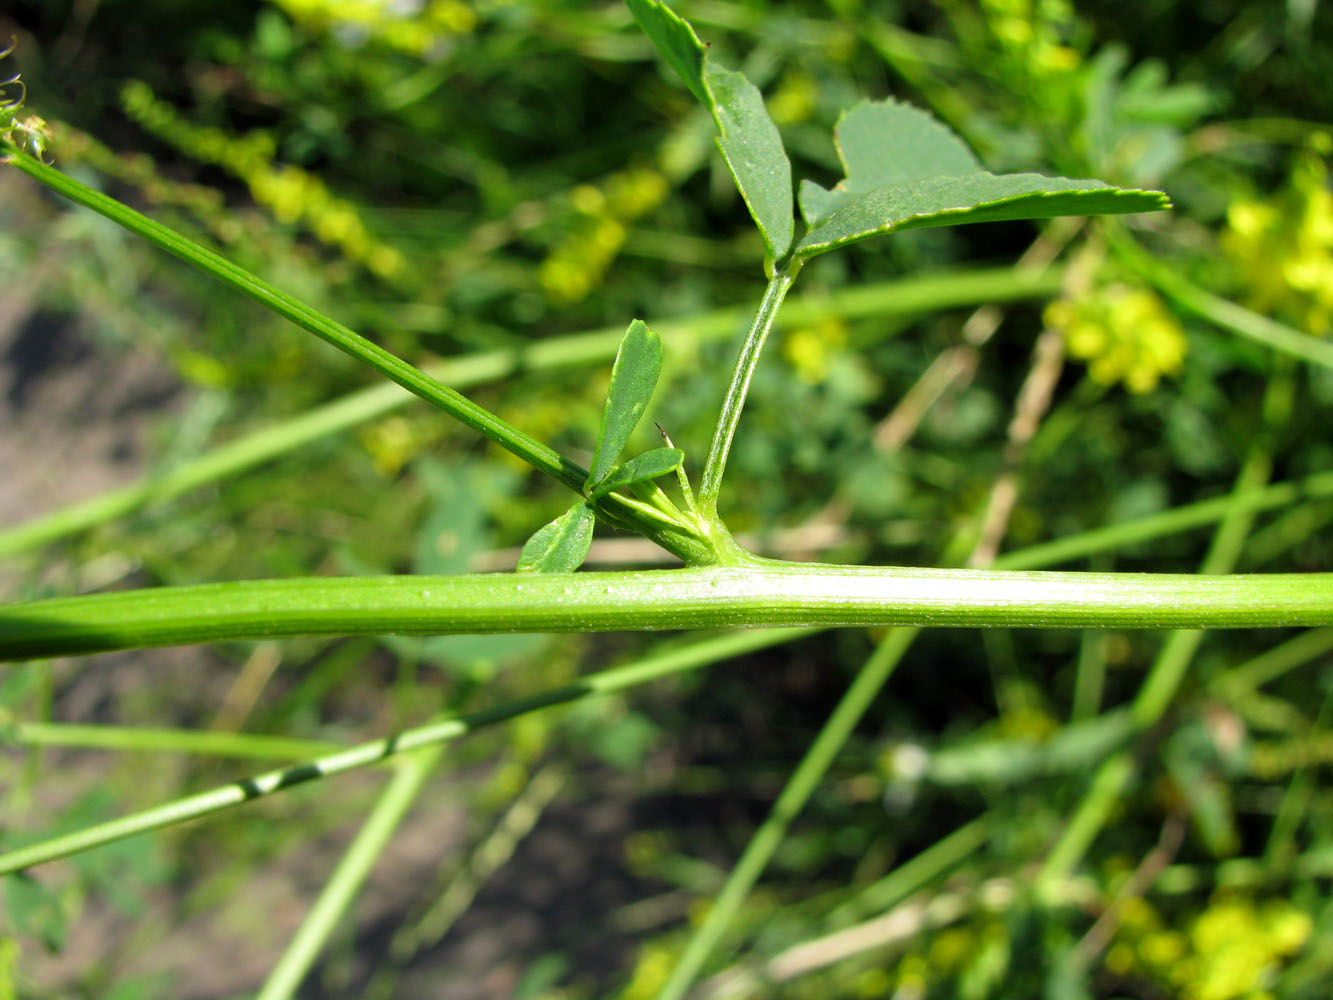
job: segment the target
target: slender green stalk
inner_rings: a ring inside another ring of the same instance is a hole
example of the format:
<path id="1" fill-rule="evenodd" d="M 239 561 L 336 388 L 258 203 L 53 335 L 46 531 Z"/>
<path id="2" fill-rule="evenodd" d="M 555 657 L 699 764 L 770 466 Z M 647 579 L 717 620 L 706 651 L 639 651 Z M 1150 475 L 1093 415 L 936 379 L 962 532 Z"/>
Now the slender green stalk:
<path id="1" fill-rule="evenodd" d="M 1287 865 L 1275 866 L 1263 859 L 1249 858 L 1234 858 L 1225 860 L 1213 866 L 1188 864 L 1169 865 L 1154 884 L 1153 891 L 1165 895 L 1177 895 L 1228 889 L 1253 889 L 1333 877 L 1333 850 L 1317 846 L 1306 850 Z"/>
<path id="2" fill-rule="evenodd" d="M 738 566 L 636 572 L 280 579 L 147 589 L 51 599 L 0 607 L 0 661 L 228 640 L 317 635 L 604 631 L 785 626 L 955 626 L 1200 628 L 1333 625 L 1333 573 L 1214 576 L 1147 574 L 1004 572 L 957 569 L 838 566 L 764 561 Z"/>
<path id="3" fill-rule="evenodd" d="M 1306 631 L 1283 643 L 1274 647 L 1217 677 L 1209 686 L 1217 694 L 1237 699 L 1284 674 L 1328 653 L 1333 650 L 1333 627 Z"/>
<path id="4" fill-rule="evenodd" d="M 828 924 L 835 927 L 847 925 L 887 911 L 955 867 L 987 842 L 996 825 L 994 813 L 986 813 L 940 839 L 872 884 L 861 890 L 853 898 L 830 914 Z"/>
<path id="5" fill-rule="evenodd" d="M 349 766 L 363 766 L 391 756 L 399 748 L 426 745 L 433 739 L 454 739 L 473 729 L 591 694 L 610 693 L 679 670 L 687 669 L 808 634 L 811 630 L 791 629 L 740 632 L 696 643 L 636 665 L 597 674 L 561 691 L 540 695 L 468 718 L 461 728 L 453 721 L 402 734 L 395 742 L 383 741 L 372 745 L 369 753 Z M 236 794 L 236 786 L 224 786 L 204 795 L 194 806 L 172 803 L 132 816 L 81 833 L 90 837 L 82 846 L 68 847 L 64 839 L 52 854 L 31 855 L 38 860 L 22 861 L 16 867 L 24 867 L 126 836 L 167 826 L 246 802 L 249 794 Z M 1259 683 L 1288 668 L 1292 660 L 1303 662 L 1311 655 L 1306 645 L 1330 641 L 1333 629 L 1321 629 L 1307 633 L 1272 651 L 1275 656 L 1291 647 L 1290 655 L 1273 664 L 1266 655 L 1254 661 L 1255 678 L 1246 673 L 1244 679 Z M 263 794 L 298 783 L 299 769 L 251 778 L 245 788 Z M 1094 530 L 1065 540 L 1064 558 L 1076 558 L 1083 554 L 1076 546 L 1081 540 L 1100 549 L 1103 532 Z M 307 766 L 304 777 L 338 773 L 341 754 Z M 1156 524 L 1164 535 L 1172 526 L 1160 515 L 1145 519 Z M 8 870 L 9 858 L 0 858 L 0 871 Z M 1213 501 L 1207 501 L 1214 516 L 1220 513 Z M 49 850 L 51 841 L 29 850 Z M 1027 550 L 1000 559 L 1024 557 Z M 1241 492 L 1237 499 L 1254 495 Z"/>
<path id="6" fill-rule="evenodd" d="M 96 212 L 267 307 L 345 353 L 361 361 L 399 385 L 443 411 L 579 494 L 589 473 L 585 469 L 404 360 L 209 249 L 26 154 L 15 151 L 4 160 L 65 197 Z M 614 493 L 596 506 L 613 523 L 631 527 L 693 565 L 715 562 L 715 548 L 705 540 L 694 536 L 684 525 L 673 528 L 640 514 Z"/>
<path id="7" fill-rule="evenodd" d="M 579 491 L 588 473 L 567 459 L 425 373 L 305 303 L 170 228 L 81 183 L 26 153 L 13 153 L 6 162 L 65 197 L 92 210 L 263 305 L 345 353 L 365 363 L 409 391 L 436 406 L 545 473 Z"/>
<path id="8" fill-rule="evenodd" d="M 438 764 L 444 749 L 442 745 L 434 745 L 407 755 L 400 761 L 393 776 L 352 843 L 344 854 L 298 931 L 271 972 L 256 1000 L 288 1000 L 293 996 L 384 851 L 387 844 Z"/>
<path id="9" fill-rule="evenodd" d="M 281 760 L 290 759 L 301 760 L 339 750 L 338 744 L 321 741 L 253 734 L 160 728 L 16 721 L 7 723 L 0 721 L 0 744 L 36 747 L 56 747 L 131 752 L 180 753 L 225 757 Z"/>
<path id="10" fill-rule="evenodd" d="M 1076 722 L 1093 718 L 1099 712 L 1105 684 L 1106 664 L 1104 633 L 1088 631 L 1082 634 L 1076 670 L 1076 679 L 1070 714 L 1070 722 Z"/>
<path id="11" fill-rule="evenodd" d="M 1137 519 L 1094 529 L 1001 555 L 994 564 L 997 568 L 1022 569 L 1056 565 L 1100 552 L 1110 551 L 1215 523 L 1232 510 L 1255 512 L 1283 507 L 1299 500 L 1333 495 L 1333 473 L 1319 473 L 1303 479 L 1203 500 Z"/>
<path id="12" fill-rule="evenodd" d="M 288 768 L 271 771 L 65 835 L 55 837 L 0 855 L 0 876 L 131 836 L 190 821 L 316 779 L 379 763 L 398 754 L 455 740 L 479 728 L 504 722 L 524 714 L 594 696 L 604 696 L 717 661 L 792 640 L 809 632 L 801 629 L 773 629 L 716 636 L 585 677 L 574 683 L 459 717 L 447 718 Z"/>
<path id="13" fill-rule="evenodd" d="M 892 629 L 867 660 L 788 781 L 763 824 L 757 830 L 709 910 L 704 922 L 692 937 L 656 1000 L 681 1000 L 723 938 L 738 911 L 785 836 L 788 826 L 803 808 L 845 742 L 919 632 L 914 628 Z"/>
<path id="14" fill-rule="evenodd" d="M 1264 851 L 1264 860 L 1275 869 L 1287 865 L 1301 853 L 1296 844 L 1300 828 L 1310 814 L 1311 800 L 1321 783 L 1317 781 L 1318 763 L 1311 761 L 1297 768 L 1284 793 L 1273 821 Z M 1310 728 L 1309 735 L 1328 731 L 1330 708 L 1333 704 L 1333 694 L 1325 693 L 1323 703 Z"/>
<path id="15" fill-rule="evenodd" d="M 0 557 L 11 556 L 100 525 L 155 502 L 164 502 L 199 487 L 235 475 L 329 435 L 343 431 L 392 412 L 417 397 L 395 383 L 382 383 L 356 392 L 232 441 L 196 458 L 150 474 L 130 484 L 0 530 Z M 808 324 L 831 314 L 852 320 L 863 316 L 906 317 L 945 308 L 1051 295 L 1059 291 L 1064 272 L 1035 276 L 1010 268 L 957 271 L 879 283 L 828 294 L 787 300 L 783 312 L 793 324 Z M 514 348 L 480 353 L 449 360 L 425 369 L 430 376 L 459 388 L 502 378 L 518 371 L 549 370 L 605 362 L 614 357 L 625 330 L 621 326 L 542 340 Z M 666 320 L 653 324 L 674 350 L 731 335 L 748 314 L 740 307 L 729 307 L 678 320 Z M 1329 493 L 1333 494 L 1333 474 L 1329 474 Z"/>
<path id="16" fill-rule="evenodd" d="M 721 483 L 727 459 L 753 375 L 766 340 L 773 326 L 779 309 L 795 278 L 795 271 L 778 271 L 771 279 L 742 343 L 720 412 L 702 475 L 698 498 L 701 512 L 706 519 L 716 521 Z"/>

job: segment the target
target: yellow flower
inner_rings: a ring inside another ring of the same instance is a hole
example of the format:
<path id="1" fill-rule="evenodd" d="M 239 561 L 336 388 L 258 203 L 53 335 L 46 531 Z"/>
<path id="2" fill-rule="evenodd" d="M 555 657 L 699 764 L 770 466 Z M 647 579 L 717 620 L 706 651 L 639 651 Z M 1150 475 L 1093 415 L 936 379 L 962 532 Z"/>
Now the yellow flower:
<path id="1" fill-rule="evenodd" d="M 121 91 L 122 105 L 129 115 L 160 138 L 203 162 L 216 164 L 246 182 L 256 203 L 266 206 L 280 223 L 304 225 L 318 239 L 381 278 L 392 278 L 406 263 L 401 253 L 371 237 L 354 205 L 333 195 L 320 178 L 296 166 L 275 164 L 276 141 L 270 133 L 260 130 L 235 138 L 219 128 L 197 126 L 183 118 L 171 105 L 157 99 L 149 87 L 140 81 L 129 81 Z"/>
<path id="2" fill-rule="evenodd" d="M 1062 299 L 1050 304 L 1044 314 L 1046 325 L 1061 333 L 1071 356 L 1087 361 L 1091 378 L 1108 386 L 1121 380 L 1131 392 L 1140 394 L 1153 390 L 1163 375 L 1175 375 L 1180 372 L 1187 349 L 1184 331 L 1156 294 L 1145 288 L 1114 284 L 1097 288 L 1076 300 Z"/>
<path id="3" fill-rule="evenodd" d="M 1286 187 L 1269 200 L 1239 199 L 1228 206 L 1227 227 L 1221 238 L 1222 248 L 1235 265 L 1244 290 L 1244 304 L 1257 311 L 1276 314 L 1313 335 L 1327 335 L 1333 327 L 1333 192 L 1329 192 L 1327 166 L 1313 148 L 1298 156 Z"/>
<path id="4" fill-rule="evenodd" d="M 575 223 L 571 231 L 555 245 L 539 269 L 539 280 L 549 299 L 558 304 L 576 303 L 590 293 L 620 251 L 628 235 L 629 224 L 661 203 L 669 189 L 665 176 L 655 169 L 631 168 L 608 177 L 601 187 L 586 184 L 575 187 L 570 193 L 570 202 L 582 218 Z"/>

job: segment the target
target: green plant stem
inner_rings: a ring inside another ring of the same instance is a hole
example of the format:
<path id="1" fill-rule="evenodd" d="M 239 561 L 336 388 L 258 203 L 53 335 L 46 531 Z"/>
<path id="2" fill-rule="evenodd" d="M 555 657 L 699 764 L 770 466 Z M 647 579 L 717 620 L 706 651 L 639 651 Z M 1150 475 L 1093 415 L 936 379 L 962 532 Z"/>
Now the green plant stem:
<path id="1" fill-rule="evenodd" d="M 167 501 L 198 487 L 236 475 L 321 438 L 352 428 L 398 409 L 416 397 L 397 384 L 381 382 L 234 440 L 209 452 L 121 487 L 0 530 L 0 558 L 11 556 L 111 521 L 152 503 Z M 1012 267 L 939 273 L 788 300 L 783 311 L 791 323 L 808 324 L 830 315 L 851 319 L 870 316 L 903 318 L 955 306 L 1047 296 L 1059 292 L 1063 271 L 1034 276 Z M 519 371 L 550 370 L 605 362 L 613 358 L 624 333 L 623 326 L 546 339 L 510 349 L 478 353 L 450 360 L 424 369 L 432 377 L 460 388 L 500 379 Z M 663 320 L 654 326 L 675 351 L 732 334 L 748 313 L 740 307 L 729 307 L 678 320 Z M 1333 494 L 1333 477 L 1330 473 L 1328 493 Z"/>
<path id="2" fill-rule="evenodd" d="M 680 1000 L 692 985 L 785 836 L 791 821 L 799 814 L 849 736 L 918 634 L 918 629 L 898 628 L 888 633 L 861 669 L 803 758 L 764 821 L 754 835 L 709 910 L 704 923 L 697 929 L 656 1000 Z"/>
<path id="3" fill-rule="evenodd" d="M 421 634 L 717 628 L 768 626 L 953 626 L 1198 628 L 1333 625 L 1333 573 L 1212 576 L 1153 574 L 1002 572 L 960 569 L 837 566 L 763 561 L 740 566 L 634 572 L 276 579 L 149 589 L 43 600 L 0 607 L 0 659 L 14 660 L 215 641 L 312 635 Z"/>
<path id="4" fill-rule="evenodd" d="M 831 927 L 842 927 L 886 911 L 922 889 L 956 866 L 986 843 L 997 826 L 996 814 L 986 813 L 937 841 L 861 891 L 830 914 L 827 923 Z"/>
<path id="5" fill-rule="evenodd" d="M 265 306 L 440 409 L 581 495 L 588 471 L 426 373 L 312 307 L 190 239 L 22 152 L 13 152 L 4 160 L 67 198 L 94 211 Z M 596 506 L 612 523 L 631 527 L 693 565 L 715 561 L 715 547 L 681 527 L 675 530 L 659 521 L 639 514 L 613 494 Z"/>
<path id="6" fill-rule="evenodd" d="M 436 406 L 545 473 L 579 491 L 587 473 L 572 462 L 425 373 L 300 300 L 284 292 L 218 254 L 194 242 L 166 226 L 81 183 L 27 154 L 17 153 L 8 157 L 8 163 L 65 197 L 92 210 L 263 305 L 345 353 L 361 361 L 414 394 Z"/>
<path id="7" fill-rule="evenodd" d="M 288 1000 L 292 997 L 384 851 L 387 844 L 438 764 L 444 748 L 435 744 L 407 755 L 400 760 L 394 774 L 321 892 L 317 900 L 257 995 L 257 1000 Z"/>
<path id="8" fill-rule="evenodd" d="M 221 786 L 136 813 L 41 842 L 0 855 L 0 874 L 21 870 L 134 835 L 163 828 L 212 814 L 308 781 L 379 763 L 402 753 L 453 741 L 475 730 L 532 712 L 590 697 L 604 696 L 684 671 L 788 641 L 809 633 L 802 629 L 774 629 L 731 633 L 713 637 L 588 676 L 563 686 L 466 715 L 442 719 L 388 738 L 365 743 L 330 755 Z"/>
<path id="9" fill-rule="evenodd" d="M 700 511 L 706 520 L 716 521 L 718 499 L 727 459 L 753 375 L 764 346 L 783 301 L 795 278 L 795 271 L 776 272 L 768 284 L 763 297 L 743 340 L 720 412 L 703 471 L 698 496 Z"/>
<path id="10" fill-rule="evenodd" d="M 282 760 L 293 759 L 299 760 L 340 750 L 340 745 L 323 741 L 240 733 L 160 728 L 16 721 L 7 723 L 0 722 L 0 745 L 55 747 L 131 752 L 180 753 L 239 758 Z"/>

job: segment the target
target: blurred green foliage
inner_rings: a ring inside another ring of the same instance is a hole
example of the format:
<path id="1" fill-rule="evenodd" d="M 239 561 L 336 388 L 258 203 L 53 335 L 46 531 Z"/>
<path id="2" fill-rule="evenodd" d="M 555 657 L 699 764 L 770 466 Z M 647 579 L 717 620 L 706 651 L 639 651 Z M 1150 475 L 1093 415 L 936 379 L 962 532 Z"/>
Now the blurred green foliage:
<path id="1" fill-rule="evenodd" d="M 622 5 L 559 1 L 15 2 L 1 18 L 57 164 L 204 241 L 416 362 L 512 346 L 581 330 L 674 318 L 756 299 L 762 246 L 713 150 L 711 121 L 662 71 Z M 1324 997 L 1333 974 L 1333 803 L 1322 781 L 1333 762 L 1331 647 L 1282 633 L 1207 636 L 1167 720 L 1134 738 L 1121 717 L 1161 642 L 1153 634 L 932 633 L 920 641 L 788 840 L 713 970 L 740 995 L 903 998 L 1180 997 L 1196 1000 Z M 1003 544 L 1012 549 L 1227 492 L 1263 418 L 1269 380 L 1287 384 L 1286 416 L 1263 431 L 1275 481 L 1328 469 L 1331 373 L 1290 364 L 1177 303 L 1122 255 L 1102 227 L 1004 225 L 907 233 L 809 265 L 805 290 L 816 294 L 894 276 L 1035 256 L 1068 262 L 1065 294 L 988 317 L 953 308 L 918 317 L 831 318 L 785 330 L 759 370 L 732 458 L 725 515 L 764 550 L 839 560 L 936 565 L 949 538 L 973 539 L 994 480 L 1010 467 L 1021 485 Z M 1328 335 L 1332 305 L 1333 9 L 1314 0 L 1073 4 L 1058 0 L 948 0 L 942 3 L 680 0 L 722 59 L 760 83 L 802 173 L 838 176 L 828 129 L 856 97 L 895 95 L 933 109 L 995 170 L 1030 169 L 1168 190 L 1178 211 L 1132 232 L 1176 276 L 1311 335 Z M 606 832 L 551 841 L 618 875 L 615 891 L 568 909 L 504 883 L 450 934 L 503 937 L 514 907 L 536 911 L 540 931 L 513 935 L 491 996 L 652 998 L 754 826 L 869 647 L 851 633 L 804 640 L 570 713 L 532 716 L 460 743 L 428 807 L 463 806 L 452 850 L 409 869 L 420 892 L 336 953 L 307 996 L 357 995 L 374 970 L 404 975 L 399 995 L 447 995 L 463 946 L 426 932 L 394 951 L 381 939 L 430 922 L 428 894 L 466 878 L 470 853 L 549 759 L 572 764 L 551 824 L 617 802 L 625 814 Z M 568 498 L 418 405 L 16 561 L 3 580 L 12 594 L 321 572 L 464 571 L 518 545 Z M 366 383 L 355 365 L 85 213 L 63 213 L 9 175 L 0 179 L 0 252 L 18 317 L 4 335 L 11 413 L 23 405 L 14 332 L 27 322 L 110 368 L 141 357 L 171 373 L 168 418 L 145 406 L 145 467 L 160 469 Z M 18 666 L 0 676 L 0 725 L 29 718 L 226 728 L 346 741 L 545 689 L 647 645 L 642 639 L 599 637 L 333 642 L 216 650 L 182 662 L 108 658 L 81 669 Z M 301 793 L 165 838 L 132 841 L 5 885 L 0 996 L 182 996 L 185 980 L 148 974 L 172 922 L 255 923 L 254 886 L 322 847 L 370 802 L 370 785 L 347 781 L 336 796 Z M 201 758 L 9 748 L 2 759 L 6 845 L 33 811 L 76 825 L 249 772 Z M 474 393 L 516 425 L 572 454 L 591 455 L 608 366 L 526 372 Z M 1029 883 L 1103 757 L 1132 739 L 1138 779 L 1058 902 L 1036 899 Z M 708 436 L 732 346 L 667 344 L 661 386 L 649 414 L 697 461 Z M 1258 520 L 1240 567 L 1273 571 L 1329 568 L 1333 502 L 1311 497 Z M 1068 354 L 1050 408 L 1015 464 L 1005 457 L 1012 409 L 1042 327 L 1059 332 Z M 1209 541 L 1197 530 L 1084 562 L 1094 568 L 1196 571 Z M 914 881 L 890 874 L 980 815 L 985 829 Z M 903 436 L 894 420 L 935 362 L 952 372 Z M 80 925 L 116 908 L 116 945 L 77 944 Z M 548 866 L 538 848 L 516 859 L 519 880 Z M 249 930 L 250 945 L 271 956 L 283 943 Z M 39 414 L 77 436 L 77 413 Z M 1246 663 L 1282 665 L 1249 684 Z M 657 444 L 646 419 L 635 445 Z"/>

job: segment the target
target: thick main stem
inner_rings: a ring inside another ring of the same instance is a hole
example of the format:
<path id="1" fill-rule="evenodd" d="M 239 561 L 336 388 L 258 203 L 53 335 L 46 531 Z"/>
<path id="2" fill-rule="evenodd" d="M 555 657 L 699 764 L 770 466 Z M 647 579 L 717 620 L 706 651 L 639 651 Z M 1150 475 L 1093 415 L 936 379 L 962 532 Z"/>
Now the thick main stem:
<path id="1" fill-rule="evenodd" d="M 699 499 L 701 513 L 708 519 L 715 520 L 717 515 L 717 502 L 727 459 L 752 378 L 767 337 L 772 328 L 778 311 L 795 278 L 795 271 L 778 271 L 772 278 L 742 343 L 721 409 L 702 475 Z"/>
<path id="2" fill-rule="evenodd" d="M 116 592 L 0 606 L 0 659 L 10 660 L 204 642 L 303 635 L 420 634 L 716 628 L 788 625 L 849 626 L 1185 627 L 1190 628 L 1333 625 L 1333 573 L 1218 576 L 1028 572 L 828 566 L 762 561 L 737 566 L 663 571 L 560 574 L 489 574 L 449 577 L 377 577 L 265 580 Z"/>

